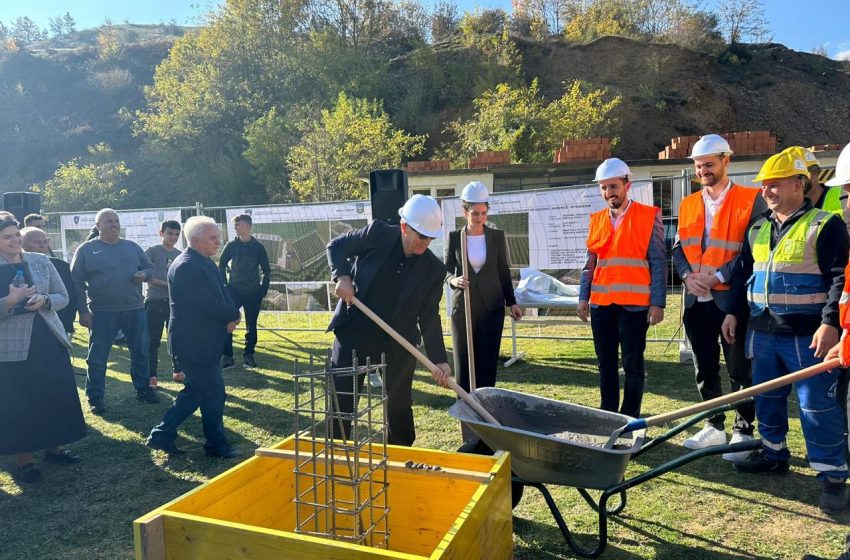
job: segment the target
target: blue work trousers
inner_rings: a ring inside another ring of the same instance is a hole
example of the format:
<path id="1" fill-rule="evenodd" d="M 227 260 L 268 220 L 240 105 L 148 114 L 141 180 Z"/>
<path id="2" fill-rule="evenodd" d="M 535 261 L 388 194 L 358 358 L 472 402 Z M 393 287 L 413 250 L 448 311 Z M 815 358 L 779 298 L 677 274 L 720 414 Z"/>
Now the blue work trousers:
<path id="1" fill-rule="evenodd" d="M 178 394 L 172 406 L 166 413 L 161 423 L 154 427 L 150 434 L 150 438 L 159 443 L 172 443 L 177 438 L 177 428 L 199 408 L 201 412 L 202 428 L 206 440 L 205 449 L 212 451 L 221 450 L 228 445 L 223 424 L 223 415 L 226 398 L 224 380 L 219 361 L 209 363 L 187 362 L 180 360 L 180 364 L 186 376 L 185 386 Z"/>
<path id="2" fill-rule="evenodd" d="M 88 366 L 86 392 L 89 401 L 102 400 L 105 393 L 105 378 L 108 358 L 117 332 L 121 330 L 125 336 L 131 360 L 130 369 L 132 382 L 136 391 L 146 391 L 149 385 L 149 338 L 146 313 L 144 309 L 126 311 L 93 311 L 87 359 Z"/>
<path id="3" fill-rule="evenodd" d="M 848 473 L 844 448 L 843 414 L 836 397 L 838 370 L 831 370 L 794 383 L 799 403 L 801 425 L 808 452 L 810 465 L 818 474 L 818 478 L 847 479 Z M 823 360 L 814 356 L 814 350 L 809 348 L 812 337 L 770 333 L 750 330 L 747 339 L 747 355 L 752 358 L 753 384 L 759 384 L 816 364 Z M 757 420 L 766 458 L 778 461 L 787 461 L 791 455 L 786 445 L 786 435 L 788 431 L 788 412 L 787 399 L 791 389 L 789 385 L 755 396 L 755 403 Z"/>

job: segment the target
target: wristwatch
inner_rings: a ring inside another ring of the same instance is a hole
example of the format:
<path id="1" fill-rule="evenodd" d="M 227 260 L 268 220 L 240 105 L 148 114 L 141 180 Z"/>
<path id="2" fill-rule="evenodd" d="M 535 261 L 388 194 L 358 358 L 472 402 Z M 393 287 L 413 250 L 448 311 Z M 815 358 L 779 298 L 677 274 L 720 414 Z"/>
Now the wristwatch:
<path id="1" fill-rule="evenodd" d="M 685 271 L 681 276 L 682 281 L 686 280 L 686 278 L 692 273 L 689 271 Z"/>

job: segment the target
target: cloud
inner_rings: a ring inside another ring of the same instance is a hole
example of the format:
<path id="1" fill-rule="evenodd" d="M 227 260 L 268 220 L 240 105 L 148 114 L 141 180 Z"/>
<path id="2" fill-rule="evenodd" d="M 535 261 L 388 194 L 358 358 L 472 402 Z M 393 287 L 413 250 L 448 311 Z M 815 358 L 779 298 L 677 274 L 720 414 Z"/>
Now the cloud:
<path id="1" fill-rule="evenodd" d="M 843 61 L 850 61 L 850 50 L 845 50 L 839 52 L 835 54 L 833 58 L 836 60 Z"/>

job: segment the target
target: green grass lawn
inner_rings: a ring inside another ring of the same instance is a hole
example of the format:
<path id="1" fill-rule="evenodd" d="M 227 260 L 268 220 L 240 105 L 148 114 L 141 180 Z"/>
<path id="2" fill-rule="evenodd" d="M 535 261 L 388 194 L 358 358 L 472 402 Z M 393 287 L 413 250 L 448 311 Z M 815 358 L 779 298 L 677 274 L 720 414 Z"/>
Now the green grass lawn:
<path id="1" fill-rule="evenodd" d="M 86 413 L 88 436 L 71 447 L 84 458 L 80 465 L 65 467 L 43 464 L 44 481 L 33 485 L 19 485 L 12 477 L 14 457 L 0 457 L 0 559 L 124 559 L 133 557 L 132 520 L 190 490 L 237 463 L 204 457 L 199 415 L 184 424 L 178 444 L 189 452 L 173 460 L 142 445 L 151 427 L 158 423 L 180 386 L 169 381 L 161 384 L 162 403 L 154 406 L 137 401 L 129 378 L 129 361 L 126 349 L 115 347 L 111 355 L 107 381 L 106 412 L 101 418 Z M 626 509 L 609 523 L 609 545 L 603 559 L 681 559 L 798 558 L 809 551 L 836 556 L 843 543 L 849 516 L 830 519 L 815 507 L 820 488 L 803 458 L 805 450 L 794 407 L 789 444 L 794 458 L 788 475 L 738 475 L 719 457 L 706 458 L 630 490 Z M 238 367 L 225 373 L 229 391 L 225 420 L 230 439 L 247 457 L 255 447 L 269 445 L 292 434 L 292 374 L 295 363 L 323 356 L 333 339 L 322 332 L 261 331 L 257 357 L 260 368 L 249 372 Z M 596 362 L 591 342 L 554 340 L 553 336 L 589 336 L 586 326 L 524 325 L 520 334 L 540 334 L 543 338 L 518 341 L 526 359 L 498 373 L 500 387 L 592 406 L 598 405 Z M 691 365 L 678 365 L 678 344 L 654 343 L 647 350 L 647 381 L 643 412 L 647 415 L 665 412 L 696 401 Z M 572 558 L 540 494 L 528 488 L 514 515 L 514 553 L 517 560 Z M 426 371 L 418 369 L 413 391 L 419 446 L 452 451 L 461 444 L 459 425 L 445 412 L 455 397 L 432 383 Z M 563 514 L 578 540 L 589 547 L 596 534 L 596 517 L 572 487 L 550 487 Z M 629 477 L 683 454 L 682 436 L 632 461 L 627 472 Z M 325 326 L 327 316 L 263 315 L 266 326 L 317 328 Z M 668 338 L 676 333 L 678 311 L 672 307 L 663 326 L 649 332 L 651 337 Z M 73 361 L 78 374 L 85 374 L 84 338 L 77 334 Z M 84 377 L 77 377 L 80 398 L 84 400 Z M 501 352 L 508 356 L 511 342 L 506 335 Z M 10 383 L 15 372 L 7 372 Z"/>

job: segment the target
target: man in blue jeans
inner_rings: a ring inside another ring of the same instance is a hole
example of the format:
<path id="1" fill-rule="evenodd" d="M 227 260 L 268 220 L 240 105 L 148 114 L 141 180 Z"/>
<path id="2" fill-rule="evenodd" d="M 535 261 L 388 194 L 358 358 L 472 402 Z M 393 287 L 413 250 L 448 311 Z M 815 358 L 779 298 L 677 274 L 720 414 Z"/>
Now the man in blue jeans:
<path id="1" fill-rule="evenodd" d="M 205 440 L 204 450 L 207 456 L 233 458 L 239 453 L 228 443 L 223 426 L 223 414 L 226 397 L 222 369 L 219 362 L 221 347 L 240 321 L 240 312 L 231 299 L 220 272 L 209 258 L 217 253 L 221 243 L 219 227 L 210 217 L 194 216 L 187 221 L 184 230 L 190 247 L 175 259 L 167 274 L 171 306 L 169 321 L 169 352 L 181 365 L 186 376 L 186 384 L 159 425 L 153 428 L 146 443 L 148 447 L 171 454 L 185 453 L 175 445 L 178 427 L 200 407 Z"/>
<path id="2" fill-rule="evenodd" d="M 96 214 L 98 236 L 82 244 L 76 252 L 71 268 L 72 280 L 78 296 L 79 323 L 90 330 L 87 361 L 88 367 L 86 390 L 90 410 L 95 414 L 102 414 L 106 409 L 104 402 L 106 366 L 115 335 L 119 329 L 125 334 L 131 359 L 131 378 L 138 398 L 145 403 L 159 403 L 158 395 L 149 387 L 148 353 L 149 349 L 149 337 L 141 285 L 152 278 L 152 264 L 138 244 L 120 237 L 120 218 L 114 210 L 105 207 Z"/>

